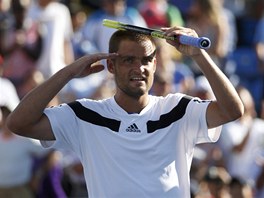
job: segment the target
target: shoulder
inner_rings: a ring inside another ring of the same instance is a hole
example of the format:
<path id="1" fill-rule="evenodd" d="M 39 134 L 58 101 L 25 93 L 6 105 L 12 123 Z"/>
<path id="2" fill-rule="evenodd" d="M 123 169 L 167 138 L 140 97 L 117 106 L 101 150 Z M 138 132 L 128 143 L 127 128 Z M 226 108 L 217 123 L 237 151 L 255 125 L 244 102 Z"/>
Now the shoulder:
<path id="1" fill-rule="evenodd" d="M 174 108 L 182 108 L 186 109 L 190 101 L 193 100 L 193 97 L 180 93 L 175 93 L 173 94 L 168 94 L 168 95 L 164 97 L 158 96 L 151 96 L 151 100 L 154 101 L 154 105 L 156 106 L 156 108 L 168 109 L 166 110 L 169 111 Z"/>
<path id="2" fill-rule="evenodd" d="M 80 99 L 67 104 L 67 106 L 71 108 L 75 113 L 83 113 L 94 112 L 99 114 L 105 112 L 108 108 L 110 104 L 110 98 L 108 99 L 99 100 L 95 100 L 84 98 L 85 99 Z"/>
<path id="3" fill-rule="evenodd" d="M 174 93 L 172 94 L 168 94 L 168 95 L 164 97 L 158 96 L 151 96 L 152 100 L 153 100 L 157 103 L 160 103 L 166 105 L 168 102 L 171 105 L 175 104 L 176 105 L 180 102 L 187 101 L 185 102 L 190 102 L 190 101 L 194 104 L 200 104 L 209 103 L 213 100 L 203 100 L 197 97 L 195 97 L 181 93 Z"/>
<path id="4" fill-rule="evenodd" d="M 91 99 L 85 98 L 81 99 L 79 99 L 74 102 L 76 102 L 80 103 L 83 106 L 87 108 L 90 108 L 101 107 L 109 103 L 110 103 L 110 98 L 98 100 Z"/>

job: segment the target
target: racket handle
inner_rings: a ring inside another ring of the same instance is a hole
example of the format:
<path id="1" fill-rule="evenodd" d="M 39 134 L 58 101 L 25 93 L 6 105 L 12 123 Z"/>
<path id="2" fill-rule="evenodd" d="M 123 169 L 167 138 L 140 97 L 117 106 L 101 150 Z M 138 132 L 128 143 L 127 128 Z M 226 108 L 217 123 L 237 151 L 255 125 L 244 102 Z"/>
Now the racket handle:
<path id="1" fill-rule="evenodd" d="M 203 49 L 207 49 L 210 48 L 211 44 L 211 41 L 206 37 L 195 37 L 184 35 L 180 35 L 179 37 L 179 41 L 181 44 L 188 45 L 196 47 Z"/>

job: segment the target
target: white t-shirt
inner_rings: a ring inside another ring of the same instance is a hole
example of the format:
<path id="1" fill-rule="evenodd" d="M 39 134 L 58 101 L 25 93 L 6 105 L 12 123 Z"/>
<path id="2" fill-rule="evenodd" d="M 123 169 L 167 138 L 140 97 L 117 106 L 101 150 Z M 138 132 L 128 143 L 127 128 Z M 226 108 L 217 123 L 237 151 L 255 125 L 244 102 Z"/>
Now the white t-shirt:
<path id="1" fill-rule="evenodd" d="M 211 130 L 208 132 L 205 115 L 209 101 L 201 101 L 196 98 L 192 99 L 181 94 L 171 94 L 164 98 L 162 97 L 150 96 L 150 103 L 138 114 L 129 114 L 122 109 L 115 101 L 114 97 L 108 99 L 97 101 L 86 99 L 82 99 L 70 104 L 64 104 L 57 107 L 46 109 L 45 113 L 49 118 L 56 140 L 52 147 L 63 149 L 69 149 L 75 152 L 79 157 L 84 167 L 84 172 L 89 193 L 89 197 L 95 198 L 108 197 L 112 198 L 125 197 L 182 197 L 186 198 L 190 197 L 190 186 L 189 175 L 195 144 L 199 143 L 216 141 L 221 133 L 217 130 Z M 53 142 L 44 141 L 42 146 L 51 146 Z"/>
<path id="2" fill-rule="evenodd" d="M 73 32 L 70 14 L 69 10 L 64 4 L 57 2 L 51 2 L 44 9 L 33 3 L 29 9 L 27 18 L 30 22 L 30 20 L 37 21 L 41 28 L 43 40 L 43 44 L 42 51 L 40 58 L 38 59 L 37 68 L 43 75 L 45 79 L 49 78 L 51 76 L 66 65 L 65 60 L 64 42 L 66 40 L 70 42 Z"/>

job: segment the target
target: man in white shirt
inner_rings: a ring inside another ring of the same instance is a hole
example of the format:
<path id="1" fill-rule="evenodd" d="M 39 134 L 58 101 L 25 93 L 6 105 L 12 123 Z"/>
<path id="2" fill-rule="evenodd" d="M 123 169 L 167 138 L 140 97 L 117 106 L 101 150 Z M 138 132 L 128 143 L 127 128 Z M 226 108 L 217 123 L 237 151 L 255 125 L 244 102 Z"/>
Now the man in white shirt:
<path id="1" fill-rule="evenodd" d="M 154 40 L 149 36 L 127 31 L 117 31 L 112 36 L 109 43 L 109 53 L 102 53 L 84 56 L 58 72 L 52 77 L 29 94 L 9 117 L 8 125 L 13 132 L 24 136 L 36 138 L 42 140 L 43 146 L 53 146 L 54 148 L 69 149 L 75 152 L 83 163 L 85 176 L 90 197 L 190 197 L 190 184 L 189 173 L 195 145 L 204 142 L 213 142 L 217 140 L 220 134 L 219 127 L 223 124 L 239 118 L 243 113 L 243 105 L 233 86 L 205 51 L 197 48 L 181 44 L 177 41 L 166 41 L 182 53 L 191 57 L 197 62 L 212 87 L 216 100 L 210 101 L 205 101 L 178 93 L 169 95 L 165 97 L 158 97 L 149 95 L 149 91 L 153 83 L 156 66 L 156 48 Z M 102 71 L 105 67 L 101 64 L 92 64 L 103 59 L 107 59 L 107 67 L 109 72 L 114 75 L 116 86 L 116 92 L 114 96 L 104 100 L 96 101 L 88 99 L 83 99 L 56 107 L 45 109 L 48 103 L 69 80 Z M 188 35 L 197 37 L 196 31 L 186 28 L 180 27 L 162 28 L 166 36 Z"/>

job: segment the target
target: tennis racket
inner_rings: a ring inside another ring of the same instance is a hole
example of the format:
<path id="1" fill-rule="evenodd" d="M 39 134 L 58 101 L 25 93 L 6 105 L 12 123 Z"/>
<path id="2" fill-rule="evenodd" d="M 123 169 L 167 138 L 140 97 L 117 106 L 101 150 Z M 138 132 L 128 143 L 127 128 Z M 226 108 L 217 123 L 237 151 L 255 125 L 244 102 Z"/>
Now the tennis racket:
<path id="1" fill-rule="evenodd" d="M 154 37 L 159 38 L 171 40 L 175 40 L 176 38 L 177 37 L 168 36 L 164 35 L 164 32 L 155 29 L 145 28 L 133 25 L 122 23 L 120 22 L 107 19 L 104 19 L 103 21 L 103 25 L 110 28 L 113 28 L 121 30 L 132 31 L 138 32 L 144 34 L 150 35 Z M 203 49 L 207 49 L 210 48 L 211 44 L 211 41 L 206 37 L 195 37 L 184 35 L 180 35 L 179 37 L 179 41 L 181 44 L 188 45 Z"/>

